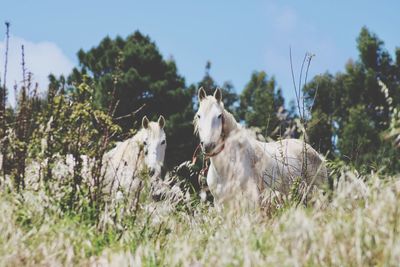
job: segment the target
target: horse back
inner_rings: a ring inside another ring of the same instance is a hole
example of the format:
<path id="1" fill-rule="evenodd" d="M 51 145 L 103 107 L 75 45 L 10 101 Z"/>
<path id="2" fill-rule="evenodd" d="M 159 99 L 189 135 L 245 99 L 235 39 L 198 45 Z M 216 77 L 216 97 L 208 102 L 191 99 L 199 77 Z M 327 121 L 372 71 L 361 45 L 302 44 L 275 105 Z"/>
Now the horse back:
<path id="1" fill-rule="evenodd" d="M 270 163 L 268 164 L 270 169 L 276 170 L 275 175 L 280 176 L 285 180 L 291 180 L 296 179 L 299 177 L 308 183 L 313 181 L 313 184 L 320 186 L 324 186 L 328 184 L 328 176 L 324 157 L 309 145 L 298 139 L 285 139 L 273 142 L 264 143 L 264 149 L 269 159 Z"/>

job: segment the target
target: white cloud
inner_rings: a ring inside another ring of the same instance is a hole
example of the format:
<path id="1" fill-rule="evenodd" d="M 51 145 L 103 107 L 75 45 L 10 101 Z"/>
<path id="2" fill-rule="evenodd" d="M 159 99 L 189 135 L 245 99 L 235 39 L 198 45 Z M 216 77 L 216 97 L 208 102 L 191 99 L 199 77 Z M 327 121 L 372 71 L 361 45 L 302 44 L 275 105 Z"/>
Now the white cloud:
<path id="1" fill-rule="evenodd" d="M 33 82 L 39 84 L 40 91 L 42 92 L 46 90 L 48 83 L 48 75 L 51 73 L 57 76 L 62 74 L 66 75 L 70 73 L 74 65 L 72 62 L 55 43 L 45 41 L 36 43 L 15 36 L 11 36 L 9 42 L 9 49 L 7 75 L 7 85 L 10 94 L 9 98 L 9 102 L 13 103 L 14 98 L 13 93 L 13 88 L 16 83 L 20 85 L 22 78 L 22 68 L 21 64 L 22 60 L 21 50 L 21 46 L 24 45 L 25 55 L 25 66 L 27 71 L 33 73 Z M 0 64 L 1 82 L 3 85 L 5 54 L 5 40 L 0 43 Z"/>

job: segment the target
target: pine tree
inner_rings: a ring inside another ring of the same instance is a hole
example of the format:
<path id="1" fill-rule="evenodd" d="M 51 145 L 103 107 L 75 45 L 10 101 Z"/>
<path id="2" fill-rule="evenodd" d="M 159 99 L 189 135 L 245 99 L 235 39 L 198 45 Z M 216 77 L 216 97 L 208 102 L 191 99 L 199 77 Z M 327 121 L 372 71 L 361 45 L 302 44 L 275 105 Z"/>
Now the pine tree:
<path id="1" fill-rule="evenodd" d="M 249 82 L 245 87 L 240 96 L 240 104 L 238 112 L 240 119 L 245 121 L 246 125 L 252 127 L 257 127 L 261 129 L 263 135 L 268 136 L 279 126 L 280 121 L 277 115 L 278 109 L 284 106 L 284 100 L 281 93 L 281 89 L 277 87 L 274 76 L 270 80 L 265 72 L 261 71 L 262 72 L 254 72 L 251 77 Z M 276 137 L 280 135 L 280 131 L 277 131 L 272 137 Z"/>
<path id="2" fill-rule="evenodd" d="M 134 122 L 138 121 L 145 115 L 152 119 L 158 118 L 159 114 L 167 118 L 166 131 L 169 138 L 167 149 L 167 159 L 170 166 L 189 158 L 192 151 L 193 142 L 191 121 L 193 117 L 192 98 L 192 92 L 186 88 L 184 78 L 179 75 L 173 59 L 165 60 L 160 53 L 155 43 L 148 37 L 137 31 L 125 39 L 120 37 L 113 39 L 107 37 L 102 40 L 99 45 L 87 51 L 80 50 L 78 53 L 81 69 L 75 69 L 69 79 L 70 83 L 80 83 L 82 75 L 88 74 L 93 82 L 95 91 L 95 100 L 98 105 L 106 110 L 111 104 L 116 104 L 114 116 L 116 121 L 126 135 L 135 126 Z M 115 96 L 110 96 L 116 86 Z M 116 83 L 114 75 L 119 75 Z M 109 103 L 111 99 L 115 99 L 115 103 Z M 120 139 L 126 138 L 124 134 Z"/>

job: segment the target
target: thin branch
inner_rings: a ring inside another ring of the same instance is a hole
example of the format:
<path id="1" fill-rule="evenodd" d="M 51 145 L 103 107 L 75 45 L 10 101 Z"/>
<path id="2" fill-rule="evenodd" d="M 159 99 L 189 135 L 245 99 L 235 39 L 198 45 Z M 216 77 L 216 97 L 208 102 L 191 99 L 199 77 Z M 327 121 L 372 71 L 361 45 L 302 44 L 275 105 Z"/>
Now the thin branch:
<path id="1" fill-rule="evenodd" d="M 300 104 L 300 92 L 298 92 L 295 80 L 295 77 L 293 68 L 293 64 L 291 48 L 290 46 L 289 54 L 290 58 L 290 62 L 291 72 L 293 84 L 295 91 L 296 98 L 298 110 L 299 110 L 299 115 L 301 115 Z"/>
<path id="2" fill-rule="evenodd" d="M 308 53 L 308 60 L 307 60 L 308 62 L 305 75 L 304 84 L 305 85 L 307 84 L 307 80 L 310 66 L 312 59 L 315 55 L 310 53 Z"/>
<path id="3" fill-rule="evenodd" d="M 314 104 L 318 93 L 319 87 L 319 83 L 318 81 L 317 85 L 314 95 L 314 96 L 309 108 L 309 111 L 308 111 L 310 115 L 311 115 Z"/>
<path id="4" fill-rule="evenodd" d="M 25 60 L 25 56 L 24 45 L 21 45 L 21 52 L 22 60 L 21 64 L 22 68 L 22 80 L 24 88 L 26 88 L 26 73 Z"/>
<path id="5" fill-rule="evenodd" d="M 308 53 L 305 53 L 302 63 L 300 71 L 299 80 L 299 89 L 298 87 L 299 93 L 299 99 L 301 96 L 303 107 L 302 105 L 303 113 L 303 114 L 300 114 L 300 117 L 303 117 L 303 121 L 304 120 L 304 94 L 302 94 L 302 77 L 304 69 L 304 65 L 307 59 L 307 57 Z"/>
<path id="6" fill-rule="evenodd" d="M 307 61 L 308 61 L 306 70 L 304 82 L 304 86 L 308 85 L 307 84 L 307 80 L 310 66 L 312 58 L 314 57 L 314 55 L 310 53 L 306 53 L 308 54 Z M 303 96 L 303 114 L 305 117 L 305 104 L 304 93 Z"/>
<path id="7" fill-rule="evenodd" d="M 2 156 L 3 156 L 2 165 L 1 167 L 3 171 L 4 178 L 5 180 L 7 169 L 6 171 L 7 162 L 8 164 L 7 154 L 7 150 L 8 144 L 6 138 L 6 107 L 7 89 L 6 85 L 7 71 L 8 63 L 9 41 L 9 34 L 10 24 L 9 22 L 5 22 L 6 30 L 6 43 L 5 56 L 4 69 L 3 88 L 0 88 L 0 136 L 1 148 L 0 148 Z"/>
<path id="8" fill-rule="evenodd" d="M 147 104 L 144 104 L 136 110 L 126 115 L 121 116 L 116 118 L 113 119 L 115 120 L 120 120 L 126 118 L 135 116 L 135 115 L 143 109 L 146 105 Z"/>
<path id="9" fill-rule="evenodd" d="M 9 34 L 10 22 L 5 21 L 6 29 L 6 42 L 5 55 L 5 59 L 4 72 L 3 85 L 4 89 L 2 90 L 5 90 L 6 86 L 7 68 L 8 64 L 8 60 L 9 44 Z M 3 100 L 5 103 L 4 99 Z"/>

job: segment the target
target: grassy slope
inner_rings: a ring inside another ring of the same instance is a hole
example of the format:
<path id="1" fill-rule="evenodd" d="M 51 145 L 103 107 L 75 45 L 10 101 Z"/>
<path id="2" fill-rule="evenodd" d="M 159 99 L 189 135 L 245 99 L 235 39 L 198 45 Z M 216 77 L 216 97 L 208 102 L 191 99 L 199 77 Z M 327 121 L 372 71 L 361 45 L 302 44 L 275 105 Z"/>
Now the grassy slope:
<path id="1" fill-rule="evenodd" d="M 345 172 L 342 177 L 330 201 L 321 196 L 316 198 L 313 208 L 296 208 L 291 205 L 276 208 L 271 216 L 265 216 L 260 212 L 238 211 L 221 211 L 203 204 L 184 206 L 168 202 L 153 204 L 143 198 L 138 212 L 122 211 L 123 204 L 117 209 L 117 213 L 107 212 L 102 215 L 101 222 L 97 225 L 80 214 L 66 214 L 60 211 L 55 200 L 41 193 L 26 192 L 21 195 L 6 193 L 0 194 L 0 266 L 43 265 L 51 266 L 64 265 L 108 265 L 119 266 L 132 265 L 155 266 L 238 266 L 318 266 L 322 265 L 343 266 L 396 265 L 400 262 L 400 239 L 398 226 L 400 198 L 400 185 L 395 178 L 388 177 L 384 180 L 374 174 L 369 177 L 367 182 L 357 179 L 352 172 Z"/>

